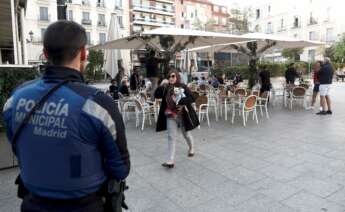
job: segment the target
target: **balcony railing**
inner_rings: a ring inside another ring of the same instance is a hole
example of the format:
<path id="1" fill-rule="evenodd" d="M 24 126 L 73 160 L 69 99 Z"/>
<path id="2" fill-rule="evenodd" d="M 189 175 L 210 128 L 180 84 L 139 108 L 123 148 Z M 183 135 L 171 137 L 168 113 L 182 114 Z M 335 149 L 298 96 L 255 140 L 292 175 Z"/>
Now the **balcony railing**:
<path id="1" fill-rule="evenodd" d="M 311 17 L 309 20 L 308 25 L 309 26 L 318 24 L 318 21 L 314 18 Z"/>
<path id="2" fill-rule="evenodd" d="M 106 23 L 103 21 L 98 21 L 98 24 L 97 25 L 101 27 L 106 27 Z"/>
<path id="3" fill-rule="evenodd" d="M 92 21 L 89 19 L 82 19 L 81 23 L 85 25 L 92 25 Z"/>
<path id="4" fill-rule="evenodd" d="M 85 6 L 90 6 L 90 1 L 86 0 L 82 0 L 82 5 Z"/>
<path id="5" fill-rule="evenodd" d="M 40 21 L 45 22 L 49 22 L 51 18 L 50 15 L 46 16 L 40 16 L 39 14 L 38 19 Z"/>
<path id="6" fill-rule="evenodd" d="M 172 25 L 176 25 L 174 24 L 176 23 L 162 20 L 151 19 L 139 18 L 138 18 L 134 18 L 134 21 L 145 22 L 151 24 L 157 24 Z"/>
<path id="7" fill-rule="evenodd" d="M 103 2 L 98 2 L 97 5 L 97 7 L 101 8 L 105 8 L 105 3 Z"/>
<path id="8" fill-rule="evenodd" d="M 143 9 L 147 10 L 156 11 L 170 13 L 175 13 L 175 11 L 176 10 L 162 7 L 147 6 L 141 5 L 134 5 L 134 9 Z"/>

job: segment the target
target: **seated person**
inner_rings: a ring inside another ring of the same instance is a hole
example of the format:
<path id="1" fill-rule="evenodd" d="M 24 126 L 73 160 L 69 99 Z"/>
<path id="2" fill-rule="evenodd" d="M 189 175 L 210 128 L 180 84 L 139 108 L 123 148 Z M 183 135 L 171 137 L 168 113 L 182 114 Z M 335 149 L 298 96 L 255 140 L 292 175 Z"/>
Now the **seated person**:
<path id="1" fill-rule="evenodd" d="M 119 92 L 124 96 L 128 96 L 130 95 L 129 91 L 128 80 L 124 79 L 121 81 L 121 87 L 120 85 Z"/>
<path id="2" fill-rule="evenodd" d="M 116 80 L 114 79 L 111 80 L 111 85 L 109 87 L 109 92 L 110 94 L 113 98 L 115 100 L 119 99 L 119 94 L 118 96 L 119 89 L 116 83 Z"/>
<path id="3" fill-rule="evenodd" d="M 233 85 L 237 86 L 242 82 L 243 82 L 242 76 L 240 74 L 236 73 L 236 74 L 233 81 Z"/>
<path id="4" fill-rule="evenodd" d="M 205 77 L 206 76 L 202 76 L 200 80 L 198 80 L 198 86 L 204 85 L 208 85 L 208 83 Z"/>

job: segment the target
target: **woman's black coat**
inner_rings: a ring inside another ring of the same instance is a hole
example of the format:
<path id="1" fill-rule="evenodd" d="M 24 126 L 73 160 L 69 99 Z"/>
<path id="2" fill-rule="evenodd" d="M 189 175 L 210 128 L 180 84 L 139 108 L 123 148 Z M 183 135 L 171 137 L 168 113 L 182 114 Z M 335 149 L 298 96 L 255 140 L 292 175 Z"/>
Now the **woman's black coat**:
<path id="1" fill-rule="evenodd" d="M 188 131 L 192 130 L 201 124 L 199 122 L 198 117 L 193 107 L 192 108 L 192 103 L 196 101 L 195 100 L 191 92 L 187 86 L 181 83 L 179 87 L 182 87 L 185 91 L 185 93 L 186 97 L 181 99 L 178 105 L 185 106 L 187 106 L 183 109 L 182 113 L 183 123 L 186 131 Z M 167 118 L 165 114 L 165 109 L 166 111 L 167 105 L 166 98 L 168 90 L 166 86 L 162 86 L 158 87 L 155 93 L 155 98 L 163 99 L 160 108 L 157 124 L 156 130 L 157 132 L 166 130 L 167 128 Z"/>

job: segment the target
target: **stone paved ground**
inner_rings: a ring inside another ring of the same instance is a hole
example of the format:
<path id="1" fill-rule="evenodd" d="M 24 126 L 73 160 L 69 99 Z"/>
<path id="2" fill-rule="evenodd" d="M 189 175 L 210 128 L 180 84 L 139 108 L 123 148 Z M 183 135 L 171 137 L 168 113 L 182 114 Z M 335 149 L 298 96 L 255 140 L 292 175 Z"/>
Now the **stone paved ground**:
<path id="1" fill-rule="evenodd" d="M 291 112 L 279 106 L 270 109 L 271 113 L 271 119 L 260 118 L 260 122 L 258 126 L 251 120 L 246 128 L 242 127 L 239 118 L 234 126 L 229 122 L 212 120 L 210 129 L 203 123 L 201 130 L 193 131 L 196 142 L 196 156 L 192 159 L 187 159 L 187 149 L 181 137 L 178 143 L 176 168 L 172 170 L 166 170 L 159 165 L 164 161 L 167 147 L 165 133 L 156 134 L 152 128 L 147 128 L 143 133 L 133 127 L 133 123 L 129 123 L 127 129 L 128 140 L 132 163 L 132 170 L 128 180 L 130 189 L 127 193 L 128 204 L 131 212 L 214 212 L 291 212 L 295 211 L 322 212 L 334 212 L 345 211 L 345 115 L 343 111 L 345 102 L 345 84 L 336 84 L 333 89 L 334 105 L 334 116 L 316 116 L 313 111 L 307 111 L 297 108 Z M 18 211 L 19 202 L 15 197 L 15 188 L 12 183 L 18 171 L 14 169 L 0 172 L 0 212 Z"/>

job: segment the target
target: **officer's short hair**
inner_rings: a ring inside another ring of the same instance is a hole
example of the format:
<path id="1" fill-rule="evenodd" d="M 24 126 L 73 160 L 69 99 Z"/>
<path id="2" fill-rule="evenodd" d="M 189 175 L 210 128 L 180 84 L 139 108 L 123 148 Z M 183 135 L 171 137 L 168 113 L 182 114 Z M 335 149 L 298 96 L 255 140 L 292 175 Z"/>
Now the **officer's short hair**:
<path id="1" fill-rule="evenodd" d="M 87 38 L 85 29 L 80 25 L 72 21 L 61 20 L 49 25 L 45 32 L 43 41 L 44 49 L 48 56 L 48 63 L 55 65 L 62 65 L 66 63 L 71 62 L 77 55 L 81 48 L 85 46 L 87 42 Z"/>

